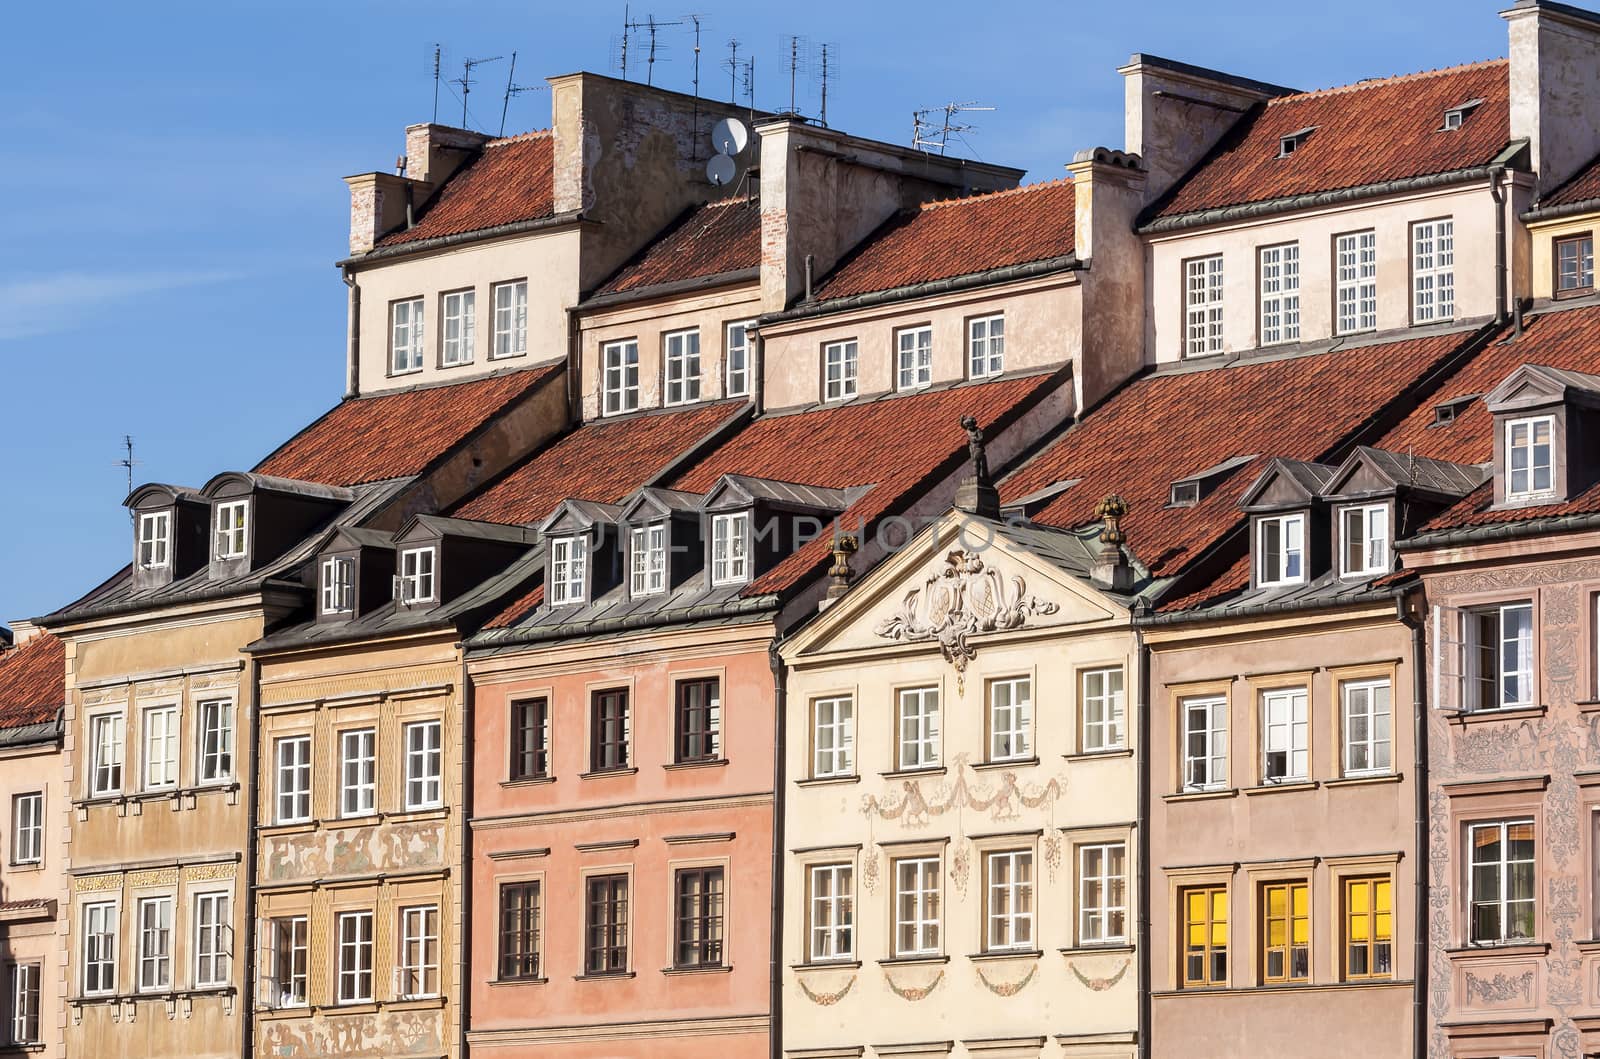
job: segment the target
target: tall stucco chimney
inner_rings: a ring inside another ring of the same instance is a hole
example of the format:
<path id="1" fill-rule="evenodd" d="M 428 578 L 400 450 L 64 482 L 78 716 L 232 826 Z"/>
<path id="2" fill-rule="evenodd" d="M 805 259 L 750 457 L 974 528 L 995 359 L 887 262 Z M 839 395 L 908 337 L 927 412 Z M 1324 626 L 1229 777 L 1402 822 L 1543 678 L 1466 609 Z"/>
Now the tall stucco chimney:
<path id="1" fill-rule="evenodd" d="M 1093 269 L 1094 281 L 1082 285 L 1083 319 L 1096 321 L 1094 326 L 1083 328 L 1082 354 L 1073 372 L 1077 408 L 1090 407 L 1140 368 L 1144 359 L 1145 252 L 1134 227 L 1144 202 L 1148 176 L 1139 157 L 1101 147 L 1079 151 L 1067 167 L 1074 184 L 1074 254 Z"/>
<path id="2" fill-rule="evenodd" d="M 1527 138 L 1536 179 L 1536 194 L 1543 195 L 1557 188 L 1600 151 L 1600 14 L 1545 0 L 1520 0 L 1500 14 L 1508 23 L 1510 67 L 1510 133 L 1513 139 Z"/>

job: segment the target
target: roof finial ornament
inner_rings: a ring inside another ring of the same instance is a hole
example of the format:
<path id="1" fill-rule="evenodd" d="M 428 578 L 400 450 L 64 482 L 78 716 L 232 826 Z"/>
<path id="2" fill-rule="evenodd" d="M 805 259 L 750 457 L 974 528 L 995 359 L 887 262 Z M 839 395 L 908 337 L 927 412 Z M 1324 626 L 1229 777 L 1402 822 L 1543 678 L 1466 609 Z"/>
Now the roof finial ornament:
<path id="1" fill-rule="evenodd" d="M 1096 506 L 1095 513 L 1103 524 L 1098 536 L 1101 547 L 1091 572 L 1091 580 L 1100 587 L 1126 594 L 1133 588 L 1134 572 L 1123 549 L 1127 536 L 1120 523 L 1128 512 L 1128 503 L 1119 495 L 1113 493 L 1102 499 Z"/>
<path id="2" fill-rule="evenodd" d="M 971 463 L 971 475 L 959 484 L 954 505 L 959 509 L 971 514 L 999 521 L 1001 515 L 998 492 L 991 479 L 983 432 L 975 417 L 967 415 L 960 418 L 960 424 L 967 434 L 969 455 Z"/>
<path id="3" fill-rule="evenodd" d="M 844 595 L 849 589 L 854 577 L 849 558 L 859 550 L 859 541 L 854 534 L 836 534 L 833 544 L 833 562 L 828 571 L 829 582 L 823 606 L 825 607 Z"/>

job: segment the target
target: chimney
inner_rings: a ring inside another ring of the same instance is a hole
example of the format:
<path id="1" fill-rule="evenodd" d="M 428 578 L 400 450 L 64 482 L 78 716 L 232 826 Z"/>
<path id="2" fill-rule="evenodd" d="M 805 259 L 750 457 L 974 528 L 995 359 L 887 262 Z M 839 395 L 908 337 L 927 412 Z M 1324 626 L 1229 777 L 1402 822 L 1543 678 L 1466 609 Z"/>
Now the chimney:
<path id="1" fill-rule="evenodd" d="M 20 647 L 34 637 L 40 634 L 41 630 L 30 620 L 17 619 L 10 622 L 10 629 L 12 636 L 13 646 Z"/>
<path id="2" fill-rule="evenodd" d="M 406 153 L 397 173 L 370 172 L 344 178 L 351 192 L 350 255 L 357 256 L 370 251 L 384 234 L 410 223 L 412 211 L 423 203 L 436 188 L 473 156 L 490 137 L 484 134 L 435 124 L 418 124 L 406 128 Z"/>
<path id="3" fill-rule="evenodd" d="M 1074 254 L 1087 265 L 1092 262 L 1094 279 L 1081 287 L 1083 319 L 1095 321 L 1095 326 L 1084 330 L 1081 355 L 1072 375 L 1077 408 L 1091 407 L 1142 366 L 1144 358 L 1144 308 L 1146 297 L 1145 252 L 1134 226 L 1145 202 L 1148 176 L 1139 156 L 1101 147 L 1078 152 L 1067 168 L 1074 184 Z"/>
<path id="4" fill-rule="evenodd" d="M 406 158 L 404 175 L 413 181 L 428 184 L 435 188 L 443 183 L 476 154 L 481 147 L 492 138 L 488 134 L 432 123 L 409 125 L 406 129 Z"/>
<path id="5" fill-rule="evenodd" d="M 1500 14 L 1508 23 L 1510 67 L 1510 134 L 1513 139 L 1528 139 L 1537 195 L 1544 195 L 1557 188 L 1600 152 L 1600 15 L 1548 0 L 1520 0 Z"/>
<path id="6" fill-rule="evenodd" d="M 1247 110 L 1266 99 L 1291 94 L 1294 90 L 1138 52 L 1118 71 L 1125 78 L 1125 152 L 1141 156 L 1150 175 L 1144 190 L 1147 204 L 1162 195 L 1193 167 Z"/>
<path id="7" fill-rule="evenodd" d="M 968 447 L 972 470 L 971 474 L 958 485 L 955 498 L 956 508 L 969 514 L 997 521 L 1002 519 L 998 491 L 991 478 L 982 431 L 974 417 L 967 415 L 959 421 L 968 436 Z"/>
<path id="8" fill-rule="evenodd" d="M 1127 513 L 1127 504 L 1119 495 L 1110 494 L 1097 505 L 1096 514 L 1104 522 L 1099 537 L 1101 548 L 1091 571 L 1090 579 L 1098 587 L 1123 594 L 1131 592 L 1134 582 L 1134 572 L 1122 547 L 1126 539 L 1119 522 Z"/>

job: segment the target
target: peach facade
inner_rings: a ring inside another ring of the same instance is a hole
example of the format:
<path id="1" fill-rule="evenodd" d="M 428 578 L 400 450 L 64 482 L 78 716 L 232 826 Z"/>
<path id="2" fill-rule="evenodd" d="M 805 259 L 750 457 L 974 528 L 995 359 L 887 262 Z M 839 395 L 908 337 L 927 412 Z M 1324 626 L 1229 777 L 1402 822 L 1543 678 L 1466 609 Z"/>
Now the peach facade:
<path id="1" fill-rule="evenodd" d="M 549 643 L 477 656 L 468 662 L 473 691 L 474 792 L 470 868 L 472 880 L 470 1049 L 477 1055 L 604 1058 L 647 1046 L 650 1055 L 698 1057 L 710 1049 L 737 1059 L 768 1057 L 772 828 L 773 675 L 768 656 L 773 626 L 760 622 L 709 628 L 670 628 L 589 642 Z M 676 751 L 675 702 L 679 683 L 714 679 L 722 706 L 717 757 L 684 763 Z M 708 909 L 718 922 L 698 922 L 709 945 L 683 958 L 675 892 L 686 872 L 718 873 L 719 900 Z M 607 771 L 593 769 L 596 692 L 628 692 L 627 764 Z M 542 774 L 513 779 L 510 735 L 516 706 L 543 702 L 548 758 Z M 592 880 L 623 887 L 622 933 L 606 936 L 612 963 L 599 970 L 590 964 Z M 513 968 L 501 928 L 512 890 L 526 894 L 532 883 L 537 924 L 523 934 L 530 958 Z"/>
<path id="2" fill-rule="evenodd" d="M 58 734 L 43 741 L 0 748 L 0 806 L 6 806 L 11 823 L 3 839 L 5 868 L 0 869 L 0 988 L 5 988 L 5 1011 L 9 1021 L 17 1018 L 16 989 L 18 968 L 30 968 L 39 1000 L 36 1039 L 46 1055 L 60 1055 L 65 1013 L 63 982 L 66 972 L 59 933 L 64 874 L 65 840 L 69 816 L 67 789 L 62 780 L 64 763 Z M 37 849 L 21 848 L 26 839 L 19 834 L 19 798 L 39 798 L 40 830 Z M 24 1040 L 27 1028 L 13 1024 L 0 1028 L 0 1041 Z"/>

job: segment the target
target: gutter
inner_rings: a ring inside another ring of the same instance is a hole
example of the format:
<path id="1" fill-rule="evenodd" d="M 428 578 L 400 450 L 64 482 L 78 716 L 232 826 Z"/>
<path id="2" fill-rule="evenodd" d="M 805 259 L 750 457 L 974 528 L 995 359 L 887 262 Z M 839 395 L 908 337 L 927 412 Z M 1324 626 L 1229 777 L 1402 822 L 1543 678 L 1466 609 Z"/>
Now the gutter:
<path id="1" fill-rule="evenodd" d="M 1142 627 L 1151 627 L 1204 622 L 1210 620 L 1226 621 L 1240 618 L 1334 609 L 1341 607 L 1401 598 L 1412 586 L 1408 584 L 1386 590 L 1365 593 L 1334 599 L 1316 597 L 1296 600 L 1270 602 L 1227 610 L 1211 608 L 1153 613 L 1135 619 L 1135 624 Z"/>
<path id="2" fill-rule="evenodd" d="M 469 643 L 469 649 L 479 652 L 511 646 L 539 643 L 583 636 L 661 627 L 710 618 L 724 618 L 776 610 L 778 602 L 777 594 L 764 594 L 759 596 L 733 599 L 721 604 L 702 604 L 679 610 L 669 610 L 648 614 L 598 619 L 585 622 L 576 632 L 571 625 L 555 625 L 525 630 L 509 629 L 476 634 Z"/>
<path id="3" fill-rule="evenodd" d="M 664 282 L 626 290 L 596 295 L 580 301 L 576 307 L 579 310 L 593 310 L 661 297 L 666 297 L 726 286 L 733 286 L 756 281 L 760 279 L 760 267 L 756 266 L 703 276 Z"/>
<path id="4" fill-rule="evenodd" d="M 1429 761 L 1426 707 L 1426 680 L 1424 623 L 1407 613 L 1406 599 L 1404 594 L 1397 599 L 1397 618 L 1410 629 L 1412 638 L 1414 749 L 1415 878 L 1413 996 L 1412 1001 L 1413 1059 L 1427 1059 L 1428 939 L 1428 871 L 1431 861 L 1429 854 L 1428 767 Z"/>
<path id="5" fill-rule="evenodd" d="M 784 638 L 780 632 L 769 646 L 769 662 L 774 679 L 773 804 L 771 867 L 771 897 L 769 919 L 769 1059 L 783 1059 L 783 934 L 785 893 L 784 862 L 786 783 L 786 669 L 778 651 Z"/>
<path id="6" fill-rule="evenodd" d="M 581 209 L 548 216 L 459 233 L 377 248 L 366 253 L 335 262 L 336 266 L 345 269 L 358 268 L 372 262 L 392 259 L 500 237 L 560 228 L 575 222 L 588 221 Z"/>
<path id="7" fill-rule="evenodd" d="M 1572 216 L 1600 211 L 1600 199 L 1592 198 L 1575 202 L 1543 207 L 1535 207 L 1522 213 L 1519 218 L 1526 223 L 1542 221 L 1550 221 Z"/>
<path id="8" fill-rule="evenodd" d="M 1446 529 L 1419 534 L 1395 545 L 1396 551 L 1415 551 L 1445 545 L 1510 540 L 1556 533 L 1585 531 L 1600 528 L 1600 512 L 1530 519 L 1525 521 Z"/>
<path id="9" fill-rule="evenodd" d="M 876 306 L 925 297 L 968 290 L 980 287 L 1087 268 L 1088 262 L 1080 260 L 1074 252 L 1065 255 L 978 272 L 837 298 L 803 301 L 793 308 L 761 316 L 760 323 L 766 324 L 805 319 L 820 315 Z"/>
<path id="10" fill-rule="evenodd" d="M 1136 817 L 1137 864 L 1135 878 L 1139 880 L 1136 915 L 1138 997 L 1137 1049 L 1140 1059 L 1149 1059 L 1152 1053 L 1152 1023 L 1151 887 L 1148 880 L 1152 879 L 1150 821 L 1152 770 L 1151 765 L 1151 650 L 1140 631 L 1135 627 L 1134 633 L 1139 659 L 1139 724 L 1137 748 L 1138 787 Z"/>

